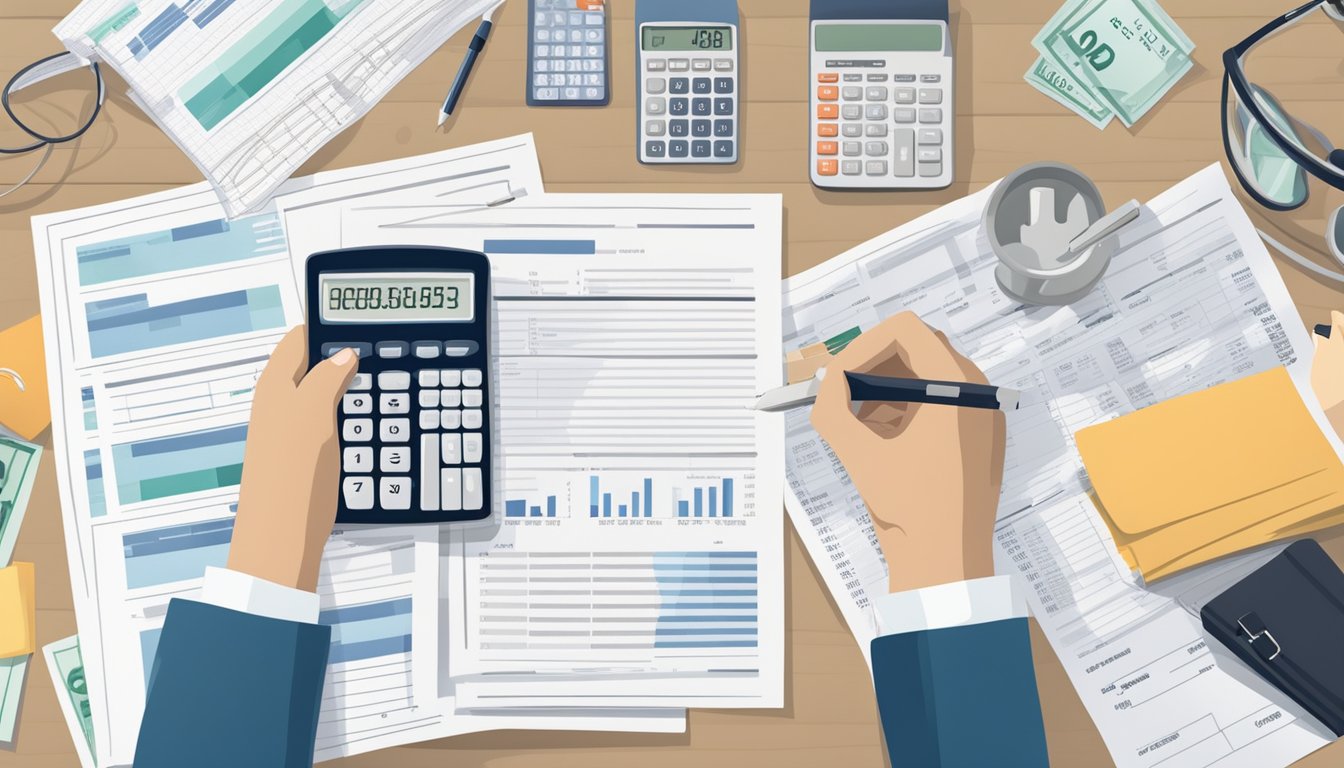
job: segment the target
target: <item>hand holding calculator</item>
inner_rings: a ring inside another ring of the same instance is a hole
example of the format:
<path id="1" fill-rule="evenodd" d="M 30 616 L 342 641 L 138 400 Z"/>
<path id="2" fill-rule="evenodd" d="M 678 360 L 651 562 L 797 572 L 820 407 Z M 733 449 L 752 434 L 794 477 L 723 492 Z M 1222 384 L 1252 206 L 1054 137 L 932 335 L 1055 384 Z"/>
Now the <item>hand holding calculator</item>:
<path id="1" fill-rule="evenodd" d="M 479 520 L 491 515 L 491 469 L 488 306 L 490 272 L 487 258 L 481 253 L 439 248 L 401 247 L 353 249 L 312 254 L 306 263 L 309 367 L 347 347 L 360 356 L 360 370 L 343 398 L 338 415 L 343 470 L 336 523 L 434 523 Z"/>

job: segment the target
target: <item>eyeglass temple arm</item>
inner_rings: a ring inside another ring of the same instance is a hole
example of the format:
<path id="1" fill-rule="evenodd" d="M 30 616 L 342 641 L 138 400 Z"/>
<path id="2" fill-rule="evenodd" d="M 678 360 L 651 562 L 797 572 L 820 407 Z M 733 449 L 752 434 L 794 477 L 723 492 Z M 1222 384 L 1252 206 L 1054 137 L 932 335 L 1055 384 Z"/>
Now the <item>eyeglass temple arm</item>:
<path id="1" fill-rule="evenodd" d="M 1224 62 L 1226 67 L 1231 68 L 1249 49 L 1274 32 L 1307 13 L 1324 4 L 1327 0 L 1311 0 L 1305 4 L 1296 8 L 1269 22 L 1239 44 L 1224 53 Z"/>

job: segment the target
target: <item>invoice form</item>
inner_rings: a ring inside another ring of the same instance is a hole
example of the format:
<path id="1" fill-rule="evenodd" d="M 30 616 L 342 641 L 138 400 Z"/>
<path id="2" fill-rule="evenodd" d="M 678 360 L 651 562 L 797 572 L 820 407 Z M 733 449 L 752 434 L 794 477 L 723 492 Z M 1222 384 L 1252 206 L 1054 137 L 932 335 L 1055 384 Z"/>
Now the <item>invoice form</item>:
<path id="1" fill-rule="evenodd" d="M 1023 579 L 1035 614 L 1120 767 L 1285 766 L 1330 740 L 1308 720 L 1298 719 L 1287 700 L 1234 669 L 1237 662 L 1214 658 L 1192 606 L 1246 569 L 1225 563 L 1146 589 L 1125 565 L 1086 494 L 1088 483 L 1071 435 L 1082 427 L 1191 391 L 1279 365 L 1287 367 L 1319 423 L 1326 424 L 1307 383 L 1312 345 L 1280 277 L 1216 164 L 1151 200 L 1140 219 L 1122 232 L 1120 249 L 1098 289 L 1070 307 L 1024 308 L 1001 295 L 992 273 L 996 262 L 979 223 L 990 189 L 957 201 L 785 281 L 784 351 L 824 343 L 834 351 L 861 331 L 902 310 L 911 310 L 948 335 L 996 384 L 1022 390 L 1022 407 L 1009 415 L 1006 471 L 995 530 L 997 571 Z M 886 588 L 887 574 L 864 504 L 831 450 L 812 430 L 806 409 L 787 414 L 787 506 L 797 528 L 865 654 L 876 631 L 868 606 Z"/>

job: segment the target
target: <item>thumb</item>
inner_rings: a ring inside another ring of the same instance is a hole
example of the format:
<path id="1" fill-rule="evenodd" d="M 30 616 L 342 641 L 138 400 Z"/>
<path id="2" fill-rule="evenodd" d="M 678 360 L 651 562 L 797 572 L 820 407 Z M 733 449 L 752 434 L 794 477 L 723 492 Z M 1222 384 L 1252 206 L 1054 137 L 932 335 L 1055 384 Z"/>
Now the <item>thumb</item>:
<path id="1" fill-rule="evenodd" d="M 301 382 L 298 389 L 300 398 L 334 406 L 341 398 L 359 367 L 359 357 L 350 348 L 341 350 L 331 357 L 322 361 L 310 370 Z"/>

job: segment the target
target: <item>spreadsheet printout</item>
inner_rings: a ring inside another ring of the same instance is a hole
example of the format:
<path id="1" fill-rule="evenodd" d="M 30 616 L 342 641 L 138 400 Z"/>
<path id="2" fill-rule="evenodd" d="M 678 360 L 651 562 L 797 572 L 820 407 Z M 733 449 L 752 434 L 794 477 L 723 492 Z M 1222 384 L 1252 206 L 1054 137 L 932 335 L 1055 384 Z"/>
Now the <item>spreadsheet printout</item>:
<path id="1" fill-rule="evenodd" d="M 781 207 L 778 196 L 662 195 L 552 195 L 523 197 L 482 211 L 439 205 L 410 190 L 343 201 L 325 211 L 300 202 L 315 195 L 300 193 L 277 200 L 296 252 L 394 243 L 443 245 L 482 250 L 491 258 L 494 288 L 497 527 L 482 538 L 463 533 L 454 594 L 490 596 L 463 601 L 453 625 L 457 700 L 461 706 L 778 706 L 782 703 L 783 655 L 781 422 L 747 410 L 756 393 L 779 383 L 779 349 L 763 340 L 777 337 Z"/>
<path id="2" fill-rule="evenodd" d="M 259 211 L 284 181 L 317 150 L 368 112 L 388 91 L 455 32 L 486 11 L 497 0 L 142 0 L 138 2 L 86 0 L 55 27 L 54 33 L 72 52 L 107 63 L 127 81 L 133 101 L 187 154 L 217 191 L 228 218 Z"/>
<path id="3" fill-rule="evenodd" d="M 1123 561 L 1087 495 L 1089 485 L 1071 436 L 1084 427 L 1178 395 L 1284 365 L 1338 453 L 1341 449 L 1307 384 L 1313 346 L 1266 250 L 1215 164 L 1150 201 L 1139 220 L 1120 234 L 1121 246 L 1103 281 L 1089 296 L 1066 308 L 1023 307 L 1001 295 L 992 273 L 996 263 L 979 222 L 991 188 L 939 209 L 785 281 L 784 352 L 824 343 L 833 354 L 860 332 L 905 309 L 942 331 L 984 370 L 992 383 L 1022 391 L 1021 409 L 1009 414 L 1004 483 L 995 528 L 996 570 L 1024 581 L 1030 605 L 1120 767 L 1285 766 L 1330 740 L 1280 695 L 1235 672 L 1235 661 L 1216 659 L 1201 627 L 1196 606 L 1247 570 L 1233 560 L 1146 588 Z M 869 604 L 887 589 L 887 569 L 861 498 L 803 409 L 787 414 L 787 510 L 865 654 L 876 633 Z"/>

